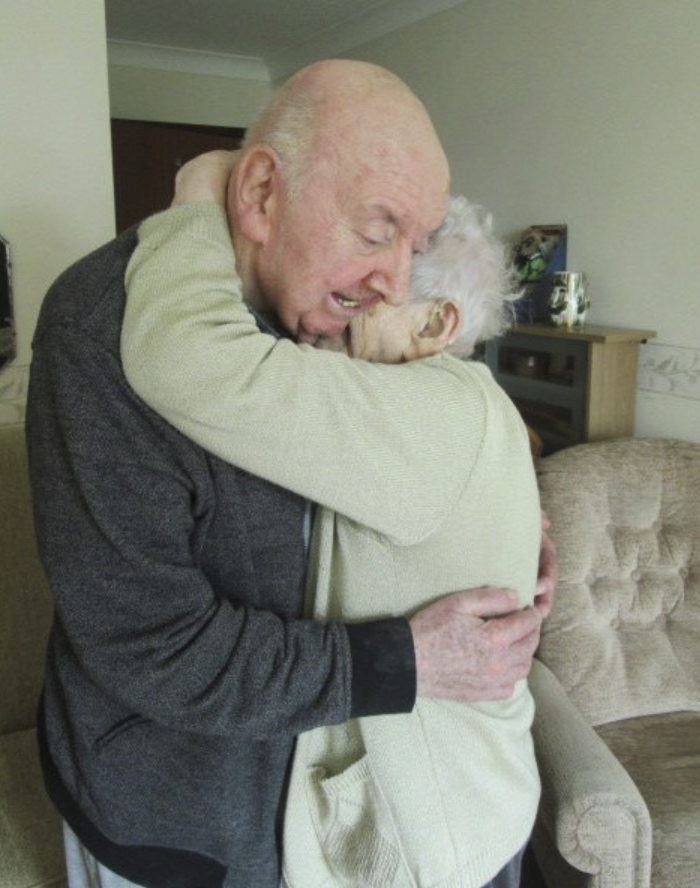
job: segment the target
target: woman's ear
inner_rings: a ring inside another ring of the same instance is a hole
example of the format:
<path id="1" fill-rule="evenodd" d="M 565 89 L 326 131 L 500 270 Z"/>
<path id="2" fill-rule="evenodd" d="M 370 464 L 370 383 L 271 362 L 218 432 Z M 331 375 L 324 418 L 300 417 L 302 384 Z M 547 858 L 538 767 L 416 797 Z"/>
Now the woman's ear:
<path id="1" fill-rule="evenodd" d="M 421 358 L 440 352 L 455 339 L 461 322 L 461 307 L 457 302 L 447 299 L 441 299 L 426 305 L 428 312 L 427 320 L 418 332 L 414 334 L 414 344 Z"/>
<path id="2" fill-rule="evenodd" d="M 229 212 L 236 223 L 239 233 L 252 242 L 258 244 L 264 244 L 268 238 L 282 183 L 279 158 L 272 149 L 264 145 L 254 145 L 244 153 L 237 165 L 236 172 L 229 182 L 228 200 Z"/>

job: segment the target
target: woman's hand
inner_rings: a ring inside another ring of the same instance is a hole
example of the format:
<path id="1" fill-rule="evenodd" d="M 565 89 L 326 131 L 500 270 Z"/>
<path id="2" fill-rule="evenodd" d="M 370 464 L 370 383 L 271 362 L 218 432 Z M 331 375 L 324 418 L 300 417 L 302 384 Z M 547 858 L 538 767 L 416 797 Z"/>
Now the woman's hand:
<path id="1" fill-rule="evenodd" d="M 216 150 L 198 156 L 184 164 L 178 171 L 175 181 L 175 190 L 172 207 L 199 201 L 212 201 L 224 207 L 229 179 L 239 152 L 233 151 Z"/>

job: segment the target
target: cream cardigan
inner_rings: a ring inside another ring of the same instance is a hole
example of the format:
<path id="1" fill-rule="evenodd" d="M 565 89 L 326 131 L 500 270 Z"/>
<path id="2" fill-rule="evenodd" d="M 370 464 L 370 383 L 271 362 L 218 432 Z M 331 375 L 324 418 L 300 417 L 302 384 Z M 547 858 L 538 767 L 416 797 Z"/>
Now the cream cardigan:
<path id="1" fill-rule="evenodd" d="M 523 607 L 533 603 L 540 538 L 539 501 L 526 432 L 516 410 L 483 365 L 442 355 L 396 367 L 365 363 L 261 334 L 242 301 L 223 211 L 212 204 L 197 204 L 164 212 L 141 225 L 140 242 L 127 271 L 128 300 L 122 343 L 125 372 L 136 391 L 180 430 L 221 457 L 318 502 L 310 562 L 310 611 L 317 619 L 346 622 L 412 612 L 431 599 L 456 590 L 490 584 L 518 589 Z M 283 858 L 285 880 L 294 888 L 332 886 L 480 888 L 526 843 L 537 810 L 539 784 L 530 733 L 534 704 L 524 681 L 508 701 L 467 705 L 420 699 L 410 714 L 365 718 L 311 731 L 299 736 L 287 804 Z"/>

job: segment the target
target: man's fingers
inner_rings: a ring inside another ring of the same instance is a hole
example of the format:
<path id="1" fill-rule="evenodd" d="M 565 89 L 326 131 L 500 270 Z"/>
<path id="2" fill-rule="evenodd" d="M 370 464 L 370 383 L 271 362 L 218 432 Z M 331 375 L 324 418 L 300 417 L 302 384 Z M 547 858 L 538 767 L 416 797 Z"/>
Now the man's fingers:
<path id="1" fill-rule="evenodd" d="M 512 613 L 518 607 L 519 597 L 515 591 L 490 586 L 451 594 L 444 599 L 447 602 L 462 614 L 485 619 Z"/>
<path id="2" fill-rule="evenodd" d="M 532 657 L 539 641 L 541 615 L 536 608 L 518 609 L 518 596 L 512 591 L 491 587 L 483 587 L 445 596 L 417 613 L 410 620 L 416 655 L 417 693 L 422 696 L 471 702 L 506 698 L 512 693 L 516 682 L 528 675 Z"/>
<path id="3" fill-rule="evenodd" d="M 552 607 L 555 589 L 558 581 L 558 562 L 555 544 L 551 538 L 545 532 L 543 536 L 540 554 L 539 569 L 535 593 L 535 605 L 544 620 L 549 614 Z"/>
<path id="4" fill-rule="evenodd" d="M 496 617 L 488 621 L 483 627 L 484 634 L 489 637 L 494 646 L 506 649 L 518 646 L 525 652 L 525 656 L 532 656 L 539 640 L 539 636 L 542 622 L 542 616 L 536 608 L 527 608 L 522 610 Z"/>

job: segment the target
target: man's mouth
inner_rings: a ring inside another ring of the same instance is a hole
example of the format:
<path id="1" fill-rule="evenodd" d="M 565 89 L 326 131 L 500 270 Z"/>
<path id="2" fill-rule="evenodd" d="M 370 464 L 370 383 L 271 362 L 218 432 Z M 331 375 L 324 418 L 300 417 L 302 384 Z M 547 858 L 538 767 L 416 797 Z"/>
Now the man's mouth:
<path id="1" fill-rule="evenodd" d="M 326 315 L 321 321 L 317 319 L 306 322 L 304 318 L 300 321 L 296 336 L 298 342 L 315 345 L 320 337 L 324 338 L 340 336 L 351 321 L 359 317 L 369 308 L 381 300 L 381 296 L 377 294 L 370 294 L 364 298 L 354 298 L 335 292 L 330 292 L 331 303 L 339 310 L 335 311 L 328 311 L 328 303 L 326 307 Z"/>
<path id="2" fill-rule="evenodd" d="M 365 300 L 350 298 L 337 293 L 333 293 L 332 296 L 334 300 L 341 308 L 353 311 L 360 310 L 364 307 L 367 301 Z"/>

